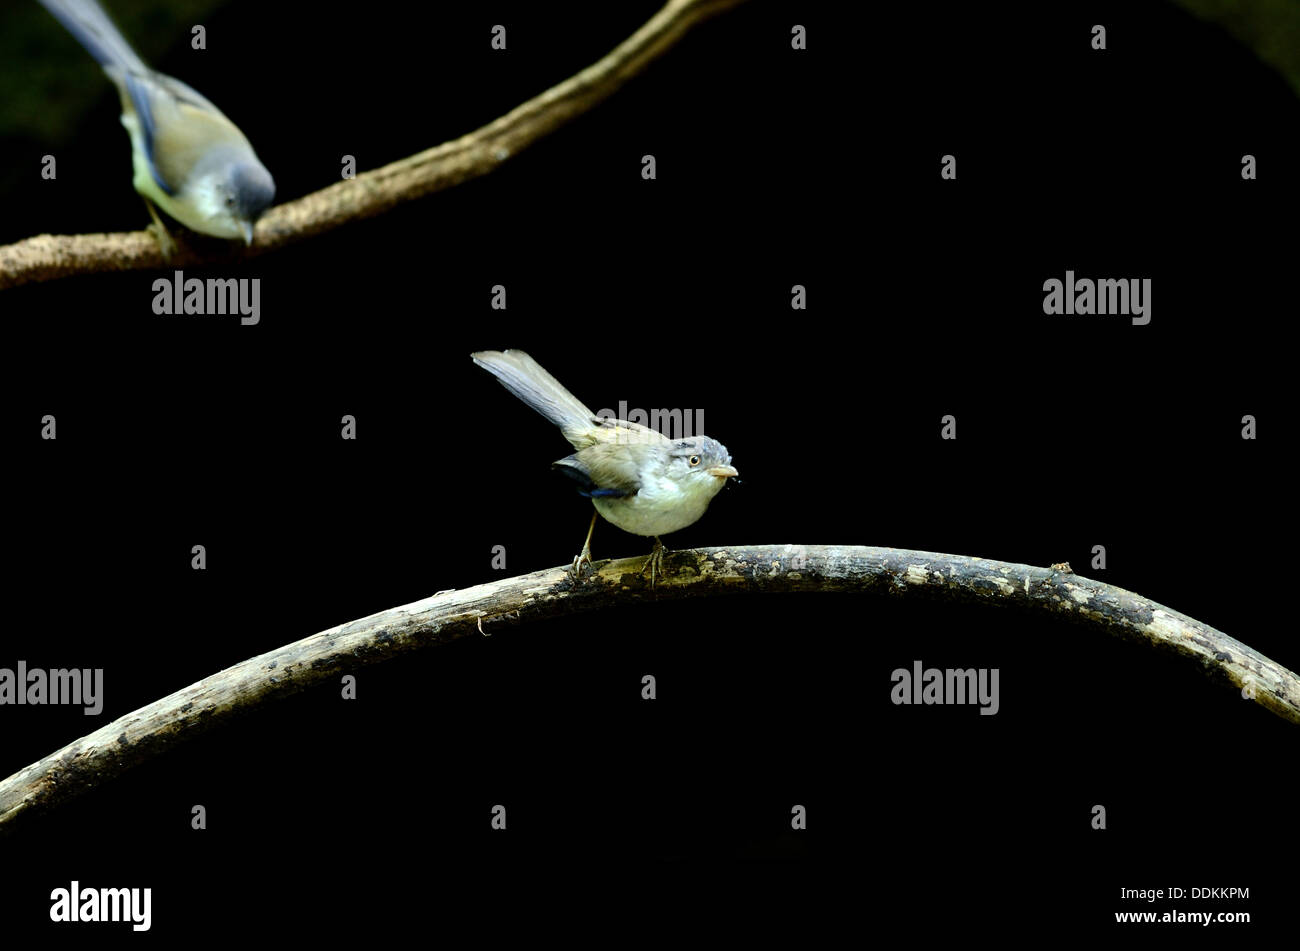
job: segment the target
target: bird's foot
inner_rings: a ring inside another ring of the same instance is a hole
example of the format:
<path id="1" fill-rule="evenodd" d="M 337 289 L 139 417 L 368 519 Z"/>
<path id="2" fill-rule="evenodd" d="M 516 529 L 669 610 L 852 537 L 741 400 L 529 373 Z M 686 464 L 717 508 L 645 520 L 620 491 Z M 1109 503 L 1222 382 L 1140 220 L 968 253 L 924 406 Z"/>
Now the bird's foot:
<path id="1" fill-rule="evenodd" d="M 155 221 L 145 229 L 159 244 L 159 250 L 162 254 L 162 260 L 169 262 L 175 255 L 175 239 L 170 235 L 161 221 Z"/>
<path id="2" fill-rule="evenodd" d="M 663 567 L 663 556 L 665 549 L 660 539 L 656 536 L 654 547 L 643 568 L 641 573 L 644 574 L 648 568 L 650 575 L 650 587 L 654 587 L 656 573 L 661 576 L 664 574 Z"/>
<path id="3" fill-rule="evenodd" d="M 584 544 L 583 548 L 579 555 L 574 558 L 573 563 L 573 570 L 576 578 L 581 578 L 582 568 L 583 564 L 591 566 L 593 562 L 589 545 Z"/>
<path id="4" fill-rule="evenodd" d="M 178 250 L 178 246 L 159 216 L 151 202 L 145 199 L 145 203 L 151 217 L 151 223 L 146 229 L 155 239 L 159 246 L 160 252 L 165 263 L 169 262 Z"/>
<path id="5" fill-rule="evenodd" d="M 596 522 L 598 513 L 593 512 L 589 529 L 580 554 L 576 556 L 573 562 L 573 568 L 576 580 L 581 579 L 581 569 L 584 562 L 588 565 L 593 565 L 591 556 L 590 543 Z"/>

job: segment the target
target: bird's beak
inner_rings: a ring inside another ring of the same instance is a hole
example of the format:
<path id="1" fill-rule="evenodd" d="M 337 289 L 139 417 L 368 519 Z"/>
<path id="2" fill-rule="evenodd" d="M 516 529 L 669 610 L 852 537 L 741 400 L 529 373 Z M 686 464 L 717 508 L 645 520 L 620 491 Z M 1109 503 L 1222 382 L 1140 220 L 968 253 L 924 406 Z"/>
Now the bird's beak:
<path id="1" fill-rule="evenodd" d="M 718 478 L 726 478 L 738 476 L 738 471 L 733 467 L 729 465 L 721 465 L 708 468 L 709 469 L 705 470 L 708 474 Z"/>
<path id="2" fill-rule="evenodd" d="M 244 221 L 242 224 L 243 233 L 246 241 L 246 245 L 251 245 L 253 240 L 254 224 L 248 221 Z"/>

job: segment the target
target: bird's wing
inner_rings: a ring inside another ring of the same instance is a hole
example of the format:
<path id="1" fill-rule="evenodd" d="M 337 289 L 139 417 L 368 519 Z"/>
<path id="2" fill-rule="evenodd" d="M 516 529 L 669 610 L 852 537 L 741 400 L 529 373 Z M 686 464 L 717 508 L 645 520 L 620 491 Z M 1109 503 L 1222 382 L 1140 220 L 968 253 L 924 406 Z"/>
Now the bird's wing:
<path id="1" fill-rule="evenodd" d="M 640 489 L 648 453 L 655 450 L 648 449 L 645 442 L 607 442 L 594 444 L 558 461 L 554 465 L 579 483 L 581 493 L 594 497 L 619 497 L 635 495 Z"/>
<path id="2" fill-rule="evenodd" d="M 607 485 L 602 487 L 593 478 L 587 465 L 576 453 L 553 463 L 553 468 L 570 478 L 577 484 L 579 495 L 595 498 L 615 498 L 634 494 L 635 489 L 624 486 Z"/>
<path id="3" fill-rule="evenodd" d="M 587 445 L 634 445 L 667 447 L 673 445 L 672 440 L 655 430 L 641 424 L 616 418 L 592 417 L 592 429 L 587 435 Z"/>
<path id="4" fill-rule="evenodd" d="M 195 166 L 205 156 L 210 156 L 215 147 L 251 147 L 242 132 L 209 101 L 184 83 L 159 73 L 147 75 L 130 74 L 115 78 L 129 96 L 139 119 L 154 178 L 165 193 L 174 194 L 186 182 Z"/>

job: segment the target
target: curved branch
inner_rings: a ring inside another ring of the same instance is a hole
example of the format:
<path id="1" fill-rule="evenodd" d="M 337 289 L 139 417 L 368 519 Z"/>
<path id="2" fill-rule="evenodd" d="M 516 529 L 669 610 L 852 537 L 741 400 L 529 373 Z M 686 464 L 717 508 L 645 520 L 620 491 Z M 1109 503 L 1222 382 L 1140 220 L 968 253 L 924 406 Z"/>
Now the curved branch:
<path id="1" fill-rule="evenodd" d="M 259 254 L 335 228 L 349 221 L 376 216 L 398 205 L 492 171 L 538 139 L 604 100 L 671 46 L 693 25 L 744 0 L 669 0 L 655 16 L 601 60 L 494 121 L 462 137 L 273 208 L 259 219 L 253 244 L 248 248 L 187 233 L 175 234 L 178 250 L 164 262 L 157 242 L 149 232 L 72 235 L 40 235 L 0 248 L 0 289 L 84 273 L 133 270 L 212 263 Z"/>
<path id="2" fill-rule="evenodd" d="M 727 593 L 872 591 L 1031 607 L 1066 615 L 1185 654 L 1218 673 L 1270 711 L 1300 725 L 1300 677 L 1242 643 L 1202 623 L 1128 591 L 1072 574 L 1067 566 L 1044 568 L 961 556 L 890 548 L 786 545 L 699 549 L 666 554 L 665 575 L 651 589 L 641 573 L 645 558 L 597 562 L 594 573 L 575 583 L 569 568 L 554 568 L 457 591 L 448 591 L 327 630 L 247 660 L 126 715 L 0 781 L 0 834 L 11 829 L 19 818 L 67 799 L 215 724 L 358 667 L 470 635 L 489 635 L 492 627 L 605 608 L 630 601 L 667 600 Z"/>

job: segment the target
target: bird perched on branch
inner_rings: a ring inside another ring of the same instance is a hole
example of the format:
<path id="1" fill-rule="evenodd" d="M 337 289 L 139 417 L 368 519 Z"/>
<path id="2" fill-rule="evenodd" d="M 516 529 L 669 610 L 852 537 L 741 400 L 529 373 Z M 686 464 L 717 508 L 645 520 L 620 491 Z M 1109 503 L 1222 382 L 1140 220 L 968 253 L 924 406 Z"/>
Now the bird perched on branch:
<path id="1" fill-rule="evenodd" d="M 121 121 L 131 137 L 135 188 L 146 201 L 164 257 L 169 257 L 175 245 L 156 213 L 155 206 L 196 232 L 228 239 L 241 239 L 251 244 L 255 221 L 274 199 L 275 184 L 243 133 L 208 100 L 184 83 L 146 67 L 95 0 L 40 0 L 43 6 L 88 50 L 118 89 L 122 107 Z"/>
<path id="2" fill-rule="evenodd" d="M 656 573 L 662 574 L 663 545 L 659 536 L 685 528 L 699 519 L 727 479 L 738 475 L 725 446 L 706 435 L 674 440 L 644 425 L 595 415 L 531 357 L 521 350 L 477 352 L 471 355 L 475 363 L 494 375 L 510 392 L 557 426 L 576 451 L 552 465 L 578 483 L 579 493 L 592 499 L 595 510 L 583 548 L 572 564 L 579 577 L 584 563 L 591 564 L 590 542 L 598 514 L 626 532 L 656 539 L 646 566 L 653 586 Z"/>

